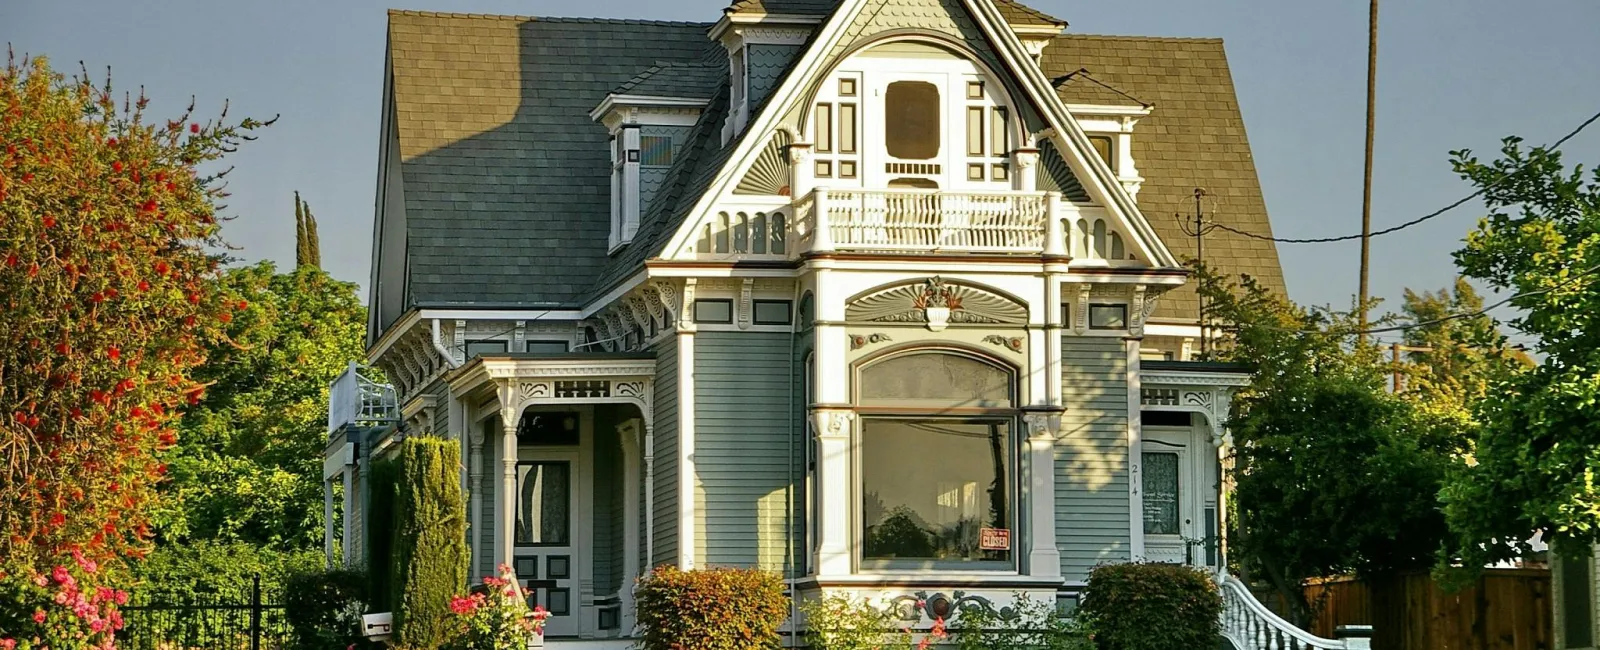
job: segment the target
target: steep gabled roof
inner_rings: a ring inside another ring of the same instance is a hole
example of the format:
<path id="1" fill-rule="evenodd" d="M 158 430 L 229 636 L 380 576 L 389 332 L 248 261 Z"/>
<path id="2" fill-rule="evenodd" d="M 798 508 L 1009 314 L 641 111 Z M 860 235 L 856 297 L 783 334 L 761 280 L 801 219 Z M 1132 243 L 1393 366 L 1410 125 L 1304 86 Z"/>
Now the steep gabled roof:
<path id="1" fill-rule="evenodd" d="M 589 111 L 614 90 L 652 68 L 699 77 L 719 46 L 705 38 L 710 24 L 621 20 L 590 20 L 391 11 L 389 35 L 395 126 L 398 130 L 407 222 L 408 306 L 550 307 L 580 305 L 608 262 L 610 179 L 608 131 L 589 118 Z"/>
<path id="2" fill-rule="evenodd" d="M 736 0 L 724 12 L 732 14 L 743 13 L 812 16 L 829 15 L 838 4 L 838 0 Z M 1013 0 L 995 0 L 995 4 L 1008 23 L 1014 25 L 1039 26 L 1067 26 L 1067 22 L 1051 16 Z"/>
<path id="3" fill-rule="evenodd" d="M 1207 190 L 1206 219 L 1270 237 L 1272 230 L 1221 40 L 1072 35 L 1058 36 L 1044 52 L 1041 68 L 1053 81 L 1084 68 L 1100 84 L 1086 83 L 1087 79 L 1058 84 L 1058 93 L 1067 104 L 1129 104 L 1122 92 L 1154 105 L 1154 110 L 1134 127 L 1131 150 L 1138 172 L 1146 179 L 1137 197 L 1138 204 L 1168 248 L 1179 258 L 1192 258 L 1196 252 L 1195 240 L 1184 233 L 1176 215 L 1193 217 L 1195 187 Z M 1205 236 L 1206 260 L 1225 273 L 1249 273 L 1274 290 L 1283 291 L 1284 281 L 1275 245 L 1217 230 Z M 1192 283 L 1164 297 L 1152 320 L 1193 320 L 1198 318 L 1198 303 Z"/>

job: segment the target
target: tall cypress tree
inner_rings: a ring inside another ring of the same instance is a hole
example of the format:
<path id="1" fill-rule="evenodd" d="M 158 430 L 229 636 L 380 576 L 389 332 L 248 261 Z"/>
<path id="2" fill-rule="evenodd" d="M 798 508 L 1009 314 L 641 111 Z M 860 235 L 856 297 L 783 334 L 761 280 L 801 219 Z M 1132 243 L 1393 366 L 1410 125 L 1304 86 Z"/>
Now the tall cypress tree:
<path id="1" fill-rule="evenodd" d="M 296 246 L 296 268 L 305 266 L 320 267 L 320 244 L 316 221 L 310 210 L 309 205 L 302 200 L 297 190 L 295 196 L 295 213 L 297 233 Z"/>
<path id="2" fill-rule="evenodd" d="M 396 646 L 408 650 L 430 650 L 448 643 L 456 627 L 450 623 L 449 599 L 465 590 L 468 574 L 468 553 L 466 545 L 466 510 L 459 478 L 460 454 L 459 447 L 437 438 L 408 438 L 400 444 L 400 469 L 390 562 L 393 567 L 390 590 L 397 590 L 393 602 Z"/>

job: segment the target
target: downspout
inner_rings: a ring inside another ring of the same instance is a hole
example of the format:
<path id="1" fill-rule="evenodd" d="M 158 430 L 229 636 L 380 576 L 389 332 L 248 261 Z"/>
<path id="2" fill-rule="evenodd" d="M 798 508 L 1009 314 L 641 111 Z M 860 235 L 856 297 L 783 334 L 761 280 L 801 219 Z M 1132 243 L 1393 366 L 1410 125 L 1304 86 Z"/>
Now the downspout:
<path id="1" fill-rule="evenodd" d="M 436 318 L 431 320 L 431 328 L 432 334 L 431 339 L 432 345 L 445 361 L 450 368 L 456 368 L 460 365 L 451 351 L 443 345 L 441 338 L 441 333 L 440 320 Z"/>

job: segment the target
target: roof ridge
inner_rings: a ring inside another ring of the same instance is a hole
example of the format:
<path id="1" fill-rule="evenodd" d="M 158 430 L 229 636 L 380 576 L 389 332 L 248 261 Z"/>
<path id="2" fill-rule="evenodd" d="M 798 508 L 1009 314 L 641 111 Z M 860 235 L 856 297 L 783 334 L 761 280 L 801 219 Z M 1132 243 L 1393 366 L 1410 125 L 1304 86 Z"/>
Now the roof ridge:
<path id="1" fill-rule="evenodd" d="M 1043 12 L 1018 0 L 995 0 L 995 5 L 1008 4 L 1036 18 L 1052 23 L 1062 25 L 1068 25 L 1066 21 Z"/>
<path id="2" fill-rule="evenodd" d="M 591 17 L 573 17 L 475 13 L 398 9 L 391 8 L 387 12 L 389 16 L 409 16 L 458 19 L 462 18 L 550 22 L 563 23 L 646 25 L 692 27 L 709 27 L 713 24 L 706 22 L 611 18 Z"/>
<path id="3" fill-rule="evenodd" d="M 1184 37 L 1162 36 L 1119 35 L 1109 34 L 1067 33 L 1054 37 L 1060 39 L 1111 40 L 1157 42 L 1219 43 L 1224 41 L 1223 37 Z"/>

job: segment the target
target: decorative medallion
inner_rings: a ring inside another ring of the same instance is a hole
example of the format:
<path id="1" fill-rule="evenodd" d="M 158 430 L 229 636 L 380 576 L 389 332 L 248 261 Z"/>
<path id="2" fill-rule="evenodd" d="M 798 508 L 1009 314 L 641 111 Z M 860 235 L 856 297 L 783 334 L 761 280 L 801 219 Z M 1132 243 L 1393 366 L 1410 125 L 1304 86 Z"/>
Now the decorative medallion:
<path id="1" fill-rule="evenodd" d="M 997 324 L 1026 325 L 1028 316 L 1026 307 L 1011 299 L 977 287 L 947 281 L 937 275 L 919 284 L 901 285 L 864 296 L 852 302 L 847 308 L 846 319 L 852 322 L 924 323 L 930 331 L 941 332 L 951 324 Z"/>
<path id="2" fill-rule="evenodd" d="M 858 350 L 869 345 L 892 341 L 888 335 L 880 333 L 873 333 L 865 335 L 851 335 L 851 350 Z"/>
<path id="3" fill-rule="evenodd" d="M 1018 353 L 1022 352 L 1025 340 L 1021 337 L 1006 337 L 999 335 L 991 335 L 984 338 L 983 342 L 1002 347 Z"/>

